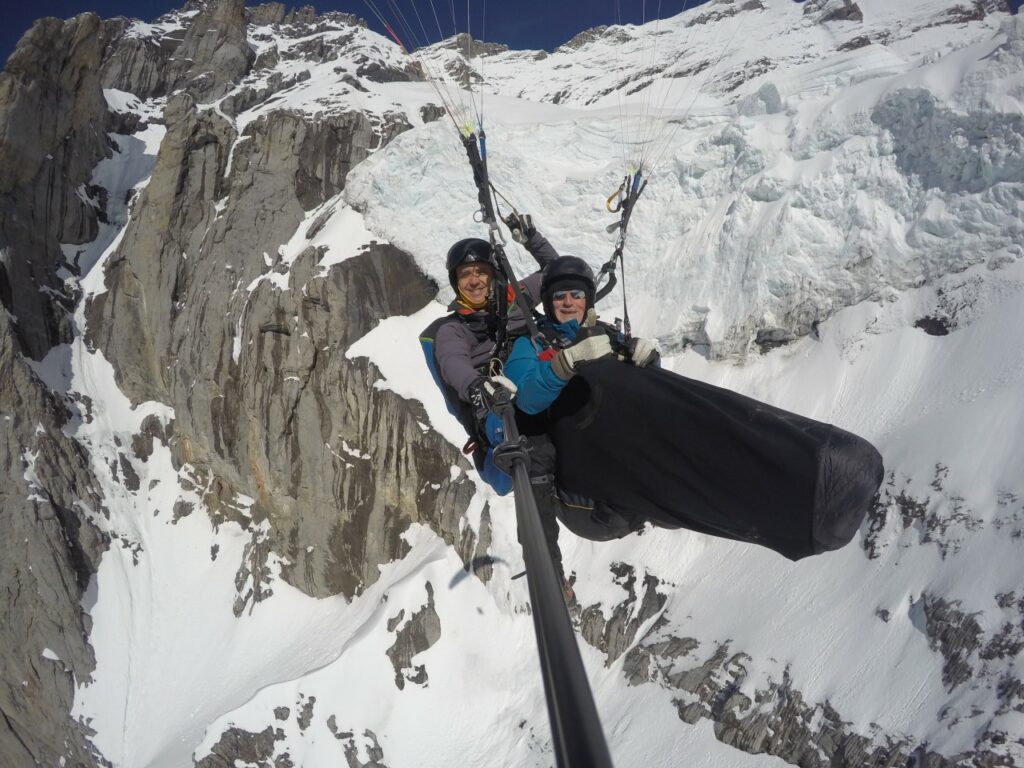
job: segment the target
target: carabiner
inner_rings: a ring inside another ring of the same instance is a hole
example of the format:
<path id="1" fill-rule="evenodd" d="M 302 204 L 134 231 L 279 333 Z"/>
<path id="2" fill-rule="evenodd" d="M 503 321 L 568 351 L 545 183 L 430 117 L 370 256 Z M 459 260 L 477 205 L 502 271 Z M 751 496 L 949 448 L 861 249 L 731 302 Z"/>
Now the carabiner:
<path id="1" fill-rule="evenodd" d="M 617 213 L 621 210 L 623 201 L 623 191 L 625 190 L 628 180 L 627 176 L 615 192 L 606 199 L 606 210 L 610 213 Z M 612 206 L 612 202 L 614 198 L 619 198 L 614 208 Z"/>

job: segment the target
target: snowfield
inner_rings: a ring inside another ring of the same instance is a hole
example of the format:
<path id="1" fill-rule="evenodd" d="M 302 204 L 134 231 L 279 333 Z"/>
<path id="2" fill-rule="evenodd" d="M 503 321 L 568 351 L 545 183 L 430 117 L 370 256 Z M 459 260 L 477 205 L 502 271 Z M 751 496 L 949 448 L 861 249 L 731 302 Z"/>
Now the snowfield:
<path id="1" fill-rule="evenodd" d="M 943 22 L 953 2 L 857 0 L 865 20 L 821 23 L 791 0 L 763 0 L 764 7 L 702 24 L 690 23 L 724 5 L 712 3 L 643 27 L 628 27 L 541 58 L 513 51 L 485 57 L 485 116 L 492 181 L 562 251 L 601 265 L 615 247 L 604 202 L 645 152 L 649 182 L 630 225 L 625 276 L 635 334 L 659 338 L 670 369 L 854 431 L 873 441 L 886 460 L 881 509 L 843 551 L 794 563 L 755 547 L 681 531 L 654 530 L 602 545 L 562 533 L 562 547 L 579 603 L 608 616 L 630 596 L 613 565 L 656 577 L 664 603 L 636 634 L 637 644 L 671 636 L 695 639 L 677 669 L 697 669 L 723 647 L 744 655 L 737 691 L 750 697 L 786 679 L 818 718 L 831 706 L 854 734 L 955 756 L 982 749 L 1024 765 L 1024 703 L 999 685 L 1023 675 L 1024 631 L 1016 601 L 1024 598 L 1024 343 L 1024 19 L 999 13 L 960 23 Z M 298 766 L 550 765 L 553 759 L 526 589 L 512 503 L 480 484 L 465 523 L 477 527 L 486 502 L 493 524 L 494 578 L 485 583 L 466 573 L 457 554 L 425 526 L 404 533 L 411 551 L 354 600 L 309 598 L 274 575 L 272 595 L 235 618 L 236 570 L 261 533 L 209 520 L 186 466 L 175 472 L 166 447 L 132 465 L 142 491 L 129 493 L 117 471 L 117 441 L 130 442 L 148 416 L 165 424 L 174 414 L 157 402 L 132 408 L 116 387 L 111 366 L 82 340 L 86 317 L 80 310 L 76 343 L 56 349 L 36 370 L 53 388 L 90 399 L 91 416 L 67 427 L 89 449 L 110 515 L 94 521 L 114 539 L 89 593 L 97 667 L 91 680 L 76 680 L 75 715 L 96 731 L 95 744 L 113 766 L 179 768 L 204 758 L 229 729 L 283 731 L 272 752 Z M 278 73 L 312 72 L 272 104 L 257 105 L 232 119 L 239 128 L 273 110 L 403 112 L 413 126 L 351 171 L 345 191 L 306 217 L 288 243 L 266 243 L 267 279 L 283 288 L 291 278 L 270 264 L 290 264 L 307 245 L 323 246 L 320 268 L 329 271 L 374 238 L 407 250 L 442 289 L 439 299 L 412 316 L 388 318 L 346 351 L 378 365 L 382 386 L 423 404 L 431 427 L 460 447 L 465 438 L 423 366 L 417 336 L 450 299 L 443 256 L 457 238 L 485 236 L 464 151 L 448 119 L 424 122 L 420 108 L 439 101 L 429 83 L 346 83 L 356 52 L 400 68 L 408 61 L 392 42 L 360 29 L 343 58 L 320 65 L 282 58 Z M 616 766 L 782 768 L 778 756 L 746 754 L 719 741 L 710 722 L 683 723 L 676 708 L 691 695 L 663 681 L 629 685 L 623 661 L 580 643 Z M 117 202 L 145 183 L 164 133 L 155 123 L 145 133 L 114 138 L 119 150 L 95 170 L 94 180 Z M 928 629 L 937 598 L 974 618 L 980 643 L 962 655 L 969 679 L 951 686 L 942 647 Z M 387 652 L 396 640 L 388 622 L 429 607 L 438 616 L 438 640 L 397 677 Z M 103 291 L 102 270 L 131 211 L 127 202 L 80 258 L 85 294 Z M 249 30 L 256 51 L 302 43 L 265 26 Z M 106 93 L 112 109 L 150 115 L 160 107 L 121 92 Z M 985 654 L 1001 631 L 1021 641 L 1001 655 Z M 458 53 L 435 49 L 421 55 L 437 71 Z M 518 273 L 531 270 L 529 257 L 511 242 L 508 251 Z M 618 290 L 600 307 L 608 320 L 622 313 Z M 154 39 L 175 27 L 171 21 L 136 28 Z M 197 510 L 179 517 L 173 502 L 191 497 Z M 324 226 L 309 240 L 309 222 L 319 216 Z M 429 682 L 412 681 L 421 665 Z M 646 77 L 654 83 L 626 97 Z"/>

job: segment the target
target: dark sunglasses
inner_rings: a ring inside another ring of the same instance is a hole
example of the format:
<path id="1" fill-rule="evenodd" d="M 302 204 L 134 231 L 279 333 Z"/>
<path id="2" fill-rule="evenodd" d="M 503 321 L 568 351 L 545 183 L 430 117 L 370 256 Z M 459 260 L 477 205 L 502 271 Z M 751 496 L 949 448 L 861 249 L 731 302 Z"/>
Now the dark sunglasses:
<path id="1" fill-rule="evenodd" d="M 582 289 L 570 289 L 568 290 L 560 290 L 552 292 L 552 299 L 555 301 L 561 301 L 569 294 L 573 299 L 578 300 L 584 299 L 587 293 Z"/>

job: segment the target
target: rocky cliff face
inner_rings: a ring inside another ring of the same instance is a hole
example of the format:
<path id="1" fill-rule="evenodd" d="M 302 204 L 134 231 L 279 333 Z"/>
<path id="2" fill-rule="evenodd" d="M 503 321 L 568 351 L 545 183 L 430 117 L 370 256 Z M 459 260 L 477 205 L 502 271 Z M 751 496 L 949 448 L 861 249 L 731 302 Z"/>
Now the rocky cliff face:
<path id="1" fill-rule="evenodd" d="M 108 153 L 106 130 L 108 113 L 101 87 L 100 70 L 104 49 L 117 25 L 106 24 L 94 15 L 86 14 L 64 23 L 49 18 L 38 23 L 25 35 L 0 77 L 0 166 L 5 169 L 0 182 L 0 299 L 14 319 L 12 327 L 22 352 L 39 360 L 54 344 L 68 339 L 67 316 L 76 298 L 65 293 L 64 277 L 74 273 L 76 265 L 66 263 L 60 243 L 83 244 L 96 238 L 100 191 L 88 189 L 93 166 Z"/>
<path id="2" fill-rule="evenodd" d="M 99 513 L 103 506 L 82 448 L 62 432 L 71 417 L 61 393 L 48 390 L 30 365 L 71 334 L 69 314 L 77 298 L 75 290 L 64 286 L 77 267 L 65 259 L 61 243 L 83 243 L 96 238 L 101 192 L 88 186 L 93 167 L 108 151 L 105 129 L 108 113 L 100 86 L 99 67 L 114 26 L 88 14 L 63 23 L 52 19 L 38 23 L 25 37 L 0 76 L 0 234 L 0 507 L 0 583 L 4 584 L 0 607 L 0 645 L 3 649 L 3 675 L 0 681 L 0 762 L 6 765 L 55 764 L 64 758 L 83 765 L 99 762 L 88 741 L 88 728 L 68 719 L 75 683 L 89 679 L 94 659 L 87 639 L 90 623 L 82 603 L 106 541 L 87 520 L 86 509 Z"/>
<path id="3" fill-rule="evenodd" d="M 344 350 L 386 316 L 416 312 L 437 292 L 406 255 L 386 246 L 374 246 L 323 275 L 317 273 L 318 252 L 310 248 L 293 263 L 284 290 L 273 278 L 281 269 L 266 252 L 267 243 L 286 243 L 306 212 L 338 194 L 348 169 L 391 135 L 377 132 L 364 114 L 352 113 L 315 121 L 284 110 L 249 124 L 241 137 L 217 111 L 200 109 L 189 90 L 169 101 L 165 114 L 167 130 L 150 183 L 143 192 L 105 276 L 108 290 L 88 303 L 89 339 L 115 366 L 122 389 L 135 401 L 154 400 L 174 404 L 176 453 L 220 489 L 211 504 L 241 492 L 256 499 L 255 521 L 271 521 L 270 550 L 287 556 L 298 585 L 316 595 L 356 594 L 381 564 L 401 555 L 399 535 L 411 521 L 464 506 L 472 494 L 471 482 L 450 487 L 447 470 L 455 455 L 438 436 L 420 431 L 413 407 L 373 387 L 374 373 L 363 364 L 344 359 Z M 371 458 L 348 461 L 341 445 Z M 431 485 L 440 485 L 439 493 L 419 494 Z M 388 451 L 395 441 L 411 450 Z"/>
<path id="4" fill-rule="evenodd" d="M 104 764 L 88 742 L 89 728 L 68 718 L 76 682 L 88 680 L 94 665 L 93 652 L 87 640 L 91 623 L 83 603 L 99 559 L 109 542 L 87 521 L 86 509 L 101 513 L 104 501 L 97 495 L 88 460 L 80 446 L 62 433 L 70 417 L 64 402 L 40 382 L 18 347 L 14 326 L 7 312 L 0 312 L 0 555 L 0 583 L 4 584 L 0 607 L 0 640 L 3 674 L 0 678 L 0 761 L 5 765 L 54 765 L 65 759 L 76 765 Z"/>
<path id="5" fill-rule="evenodd" d="M 67 720 L 75 682 L 89 679 L 92 658 L 82 600 L 106 541 L 89 521 L 104 505 L 81 447 L 63 431 L 71 418 L 60 397 L 34 376 L 29 361 L 72 339 L 78 268 L 61 249 L 92 242 L 107 214 L 106 191 L 89 186 L 94 166 L 111 152 L 106 130 L 130 133 L 147 125 L 108 113 L 103 87 L 148 99 L 167 99 L 163 114 L 150 120 L 167 128 L 149 184 L 131 200 L 130 216 L 121 242 L 106 263 L 105 291 L 84 304 L 85 342 L 112 362 L 122 391 L 136 403 L 153 399 L 174 407 L 171 429 L 139 434 L 130 449 L 131 460 L 147 460 L 154 437 L 172 446 L 178 466 L 189 464 L 203 503 L 176 503 L 174 515 L 207 514 L 217 521 L 236 520 L 252 530 L 252 542 L 238 568 L 236 614 L 266 597 L 267 558 L 276 555 L 285 561 L 284 578 L 312 596 L 354 596 L 376 579 L 379 565 L 401 557 L 407 546 L 400 536 L 412 522 L 426 522 L 470 560 L 488 542 L 458 522 L 475 489 L 464 473 L 453 481 L 449 466 L 461 461 L 452 445 L 420 425 L 427 420 L 414 404 L 373 386 L 378 374 L 366 361 L 345 359 L 346 348 L 386 316 L 417 312 L 437 291 L 406 254 L 384 244 L 370 244 L 357 257 L 323 270 L 315 248 L 299 255 L 282 287 L 277 246 L 286 243 L 308 212 L 339 194 L 349 169 L 409 125 L 398 116 L 355 111 L 316 120 L 281 108 L 242 129 L 209 102 L 229 92 L 254 64 L 242 0 L 223 0 L 171 17 L 159 39 L 137 37 L 124 22 L 104 22 L 90 13 L 65 22 L 41 21 L 25 36 L 0 79 L 0 301 L 0 416 L 3 420 L 3 601 L 0 764 L 102 763 L 89 747 L 87 727 Z M 266 6 L 251 11 L 257 20 L 305 24 L 319 22 Z M 243 521 L 229 501 L 241 493 L 256 501 Z M 247 97 L 248 105 L 271 96 L 273 86 Z"/>

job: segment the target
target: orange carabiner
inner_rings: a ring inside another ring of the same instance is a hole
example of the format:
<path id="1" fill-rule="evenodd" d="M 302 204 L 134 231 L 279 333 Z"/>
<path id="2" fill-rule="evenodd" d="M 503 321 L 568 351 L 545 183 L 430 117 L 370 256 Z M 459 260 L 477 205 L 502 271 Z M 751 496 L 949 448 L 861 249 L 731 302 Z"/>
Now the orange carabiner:
<path id="1" fill-rule="evenodd" d="M 607 198 L 606 203 L 606 210 L 610 213 L 618 213 L 621 209 L 621 193 L 624 187 L 620 186 L 612 195 Z M 616 199 L 619 198 L 614 207 L 612 207 L 612 201 Z"/>

